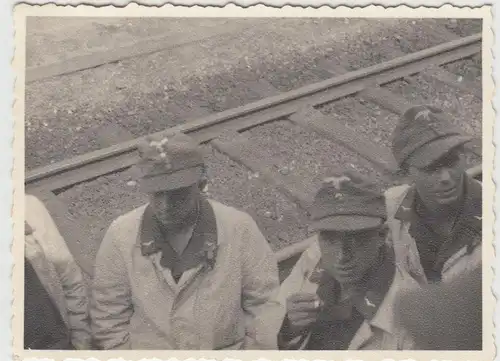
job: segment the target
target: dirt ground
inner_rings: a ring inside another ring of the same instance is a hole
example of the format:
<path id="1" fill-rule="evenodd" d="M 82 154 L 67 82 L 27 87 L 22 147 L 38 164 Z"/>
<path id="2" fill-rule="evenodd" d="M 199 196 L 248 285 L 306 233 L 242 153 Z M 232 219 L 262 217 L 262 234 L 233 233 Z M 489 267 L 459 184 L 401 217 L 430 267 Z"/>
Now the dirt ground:
<path id="1" fill-rule="evenodd" d="M 249 86 L 262 78 L 282 92 L 331 77 L 320 68 L 323 61 L 342 67 L 348 72 L 480 31 L 480 25 L 472 21 L 428 20 L 300 19 L 233 19 L 171 20 L 157 19 L 149 24 L 137 19 L 82 19 L 69 23 L 56 18 L 29 24 L 28 61 L 31 66 L 53 63 L 98 49 L 102 50 L 120 44 L 132 44 L 148 37 L 167 33 L 172 38 L 164 51 L 28 84 L 26 94 L 26 165 L 29 169 L 111 145 L 127 135 L 115 134 L 117 124 L 135 137 L 163 129 L 201 115 L 220 111 L 263 98 L 267 95 Z M 275 249 L 305 238 L 307 234 L 304 212 L 258 176 L 214 150 L 205 147 L 211 182 L 208 194 L 215 199 L 250 212 Z M 287 179 L 292 176 L 301 179 L 307 187 L 314 188 L 322 177 L 335 168 L 348 166 L 379 180 L 379 174 L 370 167 L 365 167 L 358 156 L 316 135 L 280 122 L 275 122 L 245 132 L 254 145 L 246 155 L 259 154 L 260 149 L 270 149 L 269 162 Z M 89 240 L 86 253 L 92 258 L 107 226 L 115 217 L 147 201 L 131 185 L 132 174 L 123 172 L 74 187 L 58 195 L 66 203 L 73 218 L 90 217 L 92 223 L 87 229 Z M 398 118 L 375 105 L 353 96 L 323 107 L 320 111 L 335 117 L 381 145 L 389 146 L 389 134 Z M 417 77 L 410 86 L 402 80 L 387 87 L 409 99 L 436 100 L 460 116 L 460 109 L 450 100 L 451 94 L 459 97 L 463 111 L 459 119 L 472 119 L 467 131 L 476 134 L 481 132 L 479 110 L 477 100 L 442 87 L 432 87 Z M 449 71 L 460 73 L 472 67 L 458 64 Z M 418 83 L 423 89 L 410 88 Z"/>

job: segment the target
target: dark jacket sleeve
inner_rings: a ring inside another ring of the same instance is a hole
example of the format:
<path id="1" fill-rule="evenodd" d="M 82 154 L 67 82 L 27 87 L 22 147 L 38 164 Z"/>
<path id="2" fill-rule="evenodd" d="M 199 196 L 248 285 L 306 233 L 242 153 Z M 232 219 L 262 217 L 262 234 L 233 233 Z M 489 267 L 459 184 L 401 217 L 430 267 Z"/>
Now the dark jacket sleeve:
<path id="1" fill-rule="evenodd" d="M 413 337 L 418 349 L 425 350 L 482 350 L 482 277 L 481 266 L 472 271 L 446 284 L 433 285 L 423 288 L 402 293 L 395 306 L 395 318 Z"/>

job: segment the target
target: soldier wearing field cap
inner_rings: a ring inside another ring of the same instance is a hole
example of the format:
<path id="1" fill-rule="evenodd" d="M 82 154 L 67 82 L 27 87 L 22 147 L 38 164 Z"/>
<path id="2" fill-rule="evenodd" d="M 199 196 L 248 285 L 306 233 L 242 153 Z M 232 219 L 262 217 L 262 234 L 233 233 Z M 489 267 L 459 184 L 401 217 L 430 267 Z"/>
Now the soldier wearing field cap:
<path id="1" fill-rule="evenodd" d="M 422 283 L 446 281 L 481 264 L 482 212 L 482 188 L 481 183 L 469 177 L 465 171 L 464 145 L 473 138 L 464 135 L 452 125 L 444 112 L 434 107 L 421 105 L 409 108 L 404 114 L 393 135 L 393 153 L 401 169 L 410 181 L 410 184 L 394 187 L 386 192 L 388 215 L 388 223 L 391 229 L 397 262 L 406 264 L 408 268 Z"/>
<path id="2" fill-rule="evenodd" d="M 393 322 L 393 304 L 396 294 L 400 289 L 418 287 L 418 283 L 403 269 L 395 266 L 394 253 L 387 241 L 388 231 L 385 225 L 386 217 L 385 203 L 382 190 L 357 174 L 344 174 L 327 179 L 315 198 L 311 211 L 311 230 L 317 233 L 312 245 L 304 252 L 289 276 L 283 283 L 280 297 L 287 306 L 280 338 L 280 346 L 284 349 L 303 348 L 313 350 L 367 349 L 374 350 L 380 349 L 391 350 L 411 349 L 413 345 L 405 331 Z"/>
<path id="3" fill-rule="evenodd" d="M 206 184 L 204 177 L 205 164 L 199 146 L 189 136 L 177 134 L 168 138 L 150 138 L 138 145 L 139 159 L 137 166 L 140 176 L 138 183 L 140 190 L 151 197 L 148 203 L 121 216 L 112 223 L 105 236 L 97 256 L 93 286 L 91 314 L 93 334 L 99 349 L 187 349 L 191 350 L 216 349 L 277 349 L 277 330 L 265 320 L 280 307 L 276 299 L 279 283 L 277 265 L 270 247 L 253 220 L 248 214 L 206 198 L 202 191 Z"/>

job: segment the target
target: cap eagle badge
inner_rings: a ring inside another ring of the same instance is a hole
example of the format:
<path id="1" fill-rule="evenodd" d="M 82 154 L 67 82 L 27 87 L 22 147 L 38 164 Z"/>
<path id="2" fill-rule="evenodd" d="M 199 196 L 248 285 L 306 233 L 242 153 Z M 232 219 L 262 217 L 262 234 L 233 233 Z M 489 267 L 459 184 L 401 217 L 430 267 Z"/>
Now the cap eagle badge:
<path id="1" fill-rule="evenodd" d="M 172 168 L 167 155 L 167 151 L 164 146 L 168 143 L 168 139 L 165 137 L 159 141 L 151 140 L 148 145 L 149 145 L 149 149 L 148 153 L 151 160 L 156 163 L 159 162 L 168 169 Z"/>
<path id="2" fill-rule="evenodd" d="M 342 184 L 346 182 L 350 182 L 352 180 L 347 176 L 343 175 L 339 177 L 329 177 L 324 179 L 323 182 L 324 184 L 331 185 L 337 189 L 337 190 L 341 190 Z"/>
<path id="3" fill-rule="evenodd" d="M 429 109 L 425 109 L 420 111 L 415 115 L 414 119 L 417 120 L 421 117 L 422 117 L 426 120 L 430 121 L 430 117 L 429 116 L 431 112 Z"/>

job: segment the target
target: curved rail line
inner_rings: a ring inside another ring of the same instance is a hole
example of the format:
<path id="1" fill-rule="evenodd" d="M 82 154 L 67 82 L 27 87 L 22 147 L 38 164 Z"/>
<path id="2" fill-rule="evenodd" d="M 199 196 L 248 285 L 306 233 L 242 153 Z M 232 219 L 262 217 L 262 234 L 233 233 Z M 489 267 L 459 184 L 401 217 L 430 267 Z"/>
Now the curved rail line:
<path id="1" fill-rule="evenodd" d="M 461 91 L 466 91 L 481 99 L 482 93 L 480 84 L 466 84 L 456 81 L 453 76 L 440 66 L 481 53 L 481 34 L 476 34 L 394 59 L 389 61 L 352 72 L 345 72 L 324 81 L 299 88 L 290 92 L 274 94 L 262 100 L 188 122 L 159 132 L 166 135 L 181 131 L 190 135 L 201 143 L 209 143 L 214 148 L 252 171 L 261 173 L 263 179 L 301 207 L 308 208 L 312 197 L 306 190 L 301 188 L 300 182 L 292 183 L 266 167 L 266 163 L 245 158 L 240 144 L 246 140 L 224 141 L 219 137 L 228 132 L 237 138 L 238 134 L 259 125 L 278 120 L 285 119 L 327 138 L 358 155 L 377 169 L 388 179 L 398 178 L 395 162 L 389 150 L 365 138 L 355 131 L 324 115 L 314 108 L 348 96 L 358 95 L 394 113 L 401 114 L 410 104 L 405 98 L 380 87 L 386 84 L 409 76 L 422 73 Z M 59 219 L 66 206 L 57 200 L 57 193 L 78 184 L 126 169 L 135 163 L 138 138 L 43 167 L 27 172 L 25 183 L 26 188 L 41 195 L 42 199 L 60 210 Z M 277 250 L 276 255 L 284 275 L 292 267 L 298 256 L 312 241 L 312 237 Z M 68 246 L 85 273 L 92 276 L 92 262 L 82 251 L 76 242 L 69 242 Z M 467 144 L 468 150 L 481 157 L 481 138 Z M 469 169 L 469 174 L 481 179 L 481 164 Z M 72 232 L 70 224 L 67 231 Z M 336 69 L 331 73 L 339 73 Z"/>

